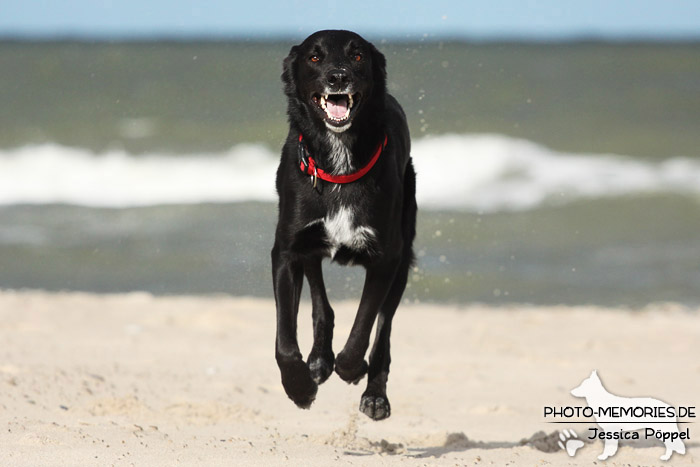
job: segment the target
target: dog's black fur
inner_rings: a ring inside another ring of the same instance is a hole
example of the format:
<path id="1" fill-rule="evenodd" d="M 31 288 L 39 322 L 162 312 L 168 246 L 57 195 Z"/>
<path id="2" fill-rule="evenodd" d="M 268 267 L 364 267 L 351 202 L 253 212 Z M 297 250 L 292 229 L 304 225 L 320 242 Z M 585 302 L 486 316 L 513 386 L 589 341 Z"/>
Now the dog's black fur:
<path id="1" fill-rule="evenodd" d="M 329 30 L 315 33 L 293 48 L 284 61 L 282 78 L 288 102 L 289 133 L 283 149 L 276 182 L 279 199 L 279 215 L 272 255 L 272 272 L 277 314 L 276 357 L 285 391 L 299 407 L 308 408 L 315 398 L 317 387 L 329 377 L 334 369 L 343 380 L 357 384 L 367 372 L 369 385 L 361 397 L 360 410 L 376 421 L 390 416 L 390 407 L 386 392 L 390 361 L 389 344 L 392 318 L 402 296 L 412 262 L 416 220 L 415 175 L 410 156 L 410 138 L 405 116 L 399 104 L 386 90 L 385 57 L 369 42 L 349 31 Z M 326 256 L 342 264 L 360 264 L 367 270 L 360 305 L 348 339 L 342 351 L 335 358 L 332 346 L 334 314 L 327 297 L 322 275 L 321 261 Z M 388 142 L 376 164 L 365 176 L 354 182 L 341 185 L 320 180 L 314 189 L 310 177 L 302 172 L 299 165 L 300 133 L 309 152 L 322 170 L 336 174 L 351 173 L 365 166 L 386 135 Z M 303 276 L 307 277 L 311 293 L 314 342 L 306 363 L 300 352 L 296 335 L 296 323 Z M 352 108 L 340 121 L 334 120 L 321 106 L 329 101 Z M 375 319 L 377 323 L 376 338 L 367 363 L 364 359 Z M 320 99 L 327 93 L 328 100 Z"/>

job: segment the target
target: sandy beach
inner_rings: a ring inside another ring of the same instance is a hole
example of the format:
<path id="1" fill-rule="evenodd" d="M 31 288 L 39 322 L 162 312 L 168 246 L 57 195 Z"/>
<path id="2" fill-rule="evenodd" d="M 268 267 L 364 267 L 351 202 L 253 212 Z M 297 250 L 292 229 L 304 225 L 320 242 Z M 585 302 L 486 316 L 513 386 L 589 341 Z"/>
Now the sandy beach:
<path id="1" fill-rule="evenodd" d="M 557 429 L 573 428 L 584 438 L 589 425 L 551 424 L 543 415 L 544 406 L 586 405 L 568 393 L 596 368 L 607 389 L 621 396 L 653 396 L 677 406 L 700 406 L 700 311 L 667 304 L 632 310 L 574 307 L 403 305 L 396 317 L 392 344 L 393 362 L 389 385 L 392 415 L 387 421 L 373 422 L 356 410 L 364 384 L 349 386 L 334 375 L 321 387 L 311 410 L 298 410 L 283 392 L 274 358 L 274 303 L 270 300 L 223 297 L 156 297 L 143 293 L 116 295 L 0 291 L 0 420 L 0 466 L 58 466 L 281 465 L 595 465 L 682 465 L 696 463 L 700 435 L 694 423 L 680 425 L 690 431 L 686 455 L 674 454 L 669 463 L 658 460 L 664 449 L 660 442 L 644 441 L 622 443 L 617 454 L 603 463 L 596 458 L 602 451 L 602 441 L 589 442 L 572 457 L 556 446 Z M 337 316 L 335 350 L 341 349 L 354 316 L 355 302 L 334 303 Z M 303 302 L 300 314 L 300 342 L 304 353 L 310 348 L 310 306 Z M 536 433 L 555 434 L 537 443 Z"/>

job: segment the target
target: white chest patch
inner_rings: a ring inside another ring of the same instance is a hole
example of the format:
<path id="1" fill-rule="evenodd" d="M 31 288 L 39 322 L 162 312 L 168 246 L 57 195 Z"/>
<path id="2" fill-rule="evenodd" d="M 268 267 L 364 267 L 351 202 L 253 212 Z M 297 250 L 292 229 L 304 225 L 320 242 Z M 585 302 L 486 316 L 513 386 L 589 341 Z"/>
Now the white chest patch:
<path id="1" fill-rule="evenodd" d="M 330 147 L 329 159 L 332 166 L 331 171 L 334 175 L 348 173 L 353 171 L 353 167 L 351 161 L 351 155 L 350 150 L 346 144 L 337 136 L 329 133 L 327 137 Z"/>
<path id="2" fill-rule="evenodd" d="M 312 222 L 312 223 L 323 222 L 330 246 L 329 254 L 332 258 L 339 248 L 343 246 L 355 250 L 361 250 L 368 245 L 369 242 L 374 240 L 376 236 L 374 229 L 364 226 L 354 226 L 354 211 L 347 207 L 341 206 L 337 211 L 323 218 Z"/>

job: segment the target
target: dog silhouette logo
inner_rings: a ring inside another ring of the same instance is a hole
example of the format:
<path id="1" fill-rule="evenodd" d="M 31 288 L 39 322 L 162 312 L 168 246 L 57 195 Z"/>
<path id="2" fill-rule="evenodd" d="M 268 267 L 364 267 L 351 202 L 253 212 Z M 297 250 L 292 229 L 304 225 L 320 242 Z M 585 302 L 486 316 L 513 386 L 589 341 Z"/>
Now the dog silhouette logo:
<path id="1" fill-rule="evenodd" d="M 598 456 L 598 460 L 605 460 L 616 453 L 619 439 L 639 439 L 639 431 L 643 429 L 645 438 L 655 438 L 660 440 L 664 443 L 666 451 L 659 459 L 668 461 L 674 452 L 685 455 L 685 446 L 682 440 L 688 433 L 679 431 L 675 410 L 671 405 L 660 400 L 648 397 L 625 397 L 614 395 L 605 389 L 595 369 L 580 385 L 571 390 L 571 394 L 576 397 L 585 398 L 587 404 L 591 409 L 597 424 L 601 429 L 592 428 L 594 437 L 604 440 L 604 451 Z"/>

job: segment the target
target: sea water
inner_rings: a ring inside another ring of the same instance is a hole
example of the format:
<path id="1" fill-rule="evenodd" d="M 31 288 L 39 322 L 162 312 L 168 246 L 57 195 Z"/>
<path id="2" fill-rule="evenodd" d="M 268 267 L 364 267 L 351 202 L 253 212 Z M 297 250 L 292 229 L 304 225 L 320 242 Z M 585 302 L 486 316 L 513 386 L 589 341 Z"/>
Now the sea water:
<path id="1" fill-rule="evenodd" d="M 415 267 L 411 270 L 405 301 L 639 305 L 657 301 L 675 301 L 691 305 L 700 304 L 700 157 L 697 132 L 700 122 L 700 46 L 693 44 L 390 44 L 377 41 L 389 60 L 389 88 L 405 106 L 411 127 L 419 212 Z M 109 292 L 144 290 L 159 294 L 218 293 L 271 297 L 270 253 L 276 219 L 275 173 L 285 132 L 284 101 L 279 80 L 280 63 L 288 44 L 197 43 L 86 44 L 5 42 L 1 44 L 0 145 L 0 287 Z M 328 266 L 328 289 L 332 298 L 359 298 L 362 284 L 362 269 Z"/>

